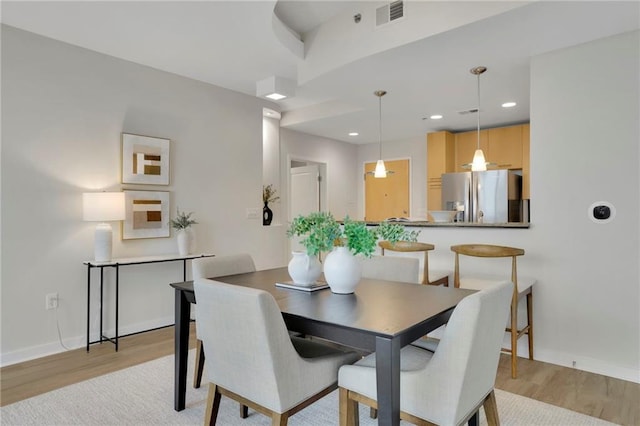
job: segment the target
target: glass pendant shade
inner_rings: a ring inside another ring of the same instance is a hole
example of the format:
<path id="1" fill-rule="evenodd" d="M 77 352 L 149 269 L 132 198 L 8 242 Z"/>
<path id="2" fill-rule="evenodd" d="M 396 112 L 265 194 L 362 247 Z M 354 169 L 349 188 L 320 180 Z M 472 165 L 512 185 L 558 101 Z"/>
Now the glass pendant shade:
<path id="1" fill-rule="evenodd" d="M 471 170 L 474 171 L 486 171 L 487 169 L 486 163 L 483 151 L 481 149 L 477 149 L 474 154 L 473 160 L 471 166 Z"/>
<path id="2" fill-rule="evenodd" d="M 374 173 L 374 177 L 377 178 L 385 178 L 387 177 L 387 173 L 385 165 L 383 160 L 381 159 L 377 161 Z"/>

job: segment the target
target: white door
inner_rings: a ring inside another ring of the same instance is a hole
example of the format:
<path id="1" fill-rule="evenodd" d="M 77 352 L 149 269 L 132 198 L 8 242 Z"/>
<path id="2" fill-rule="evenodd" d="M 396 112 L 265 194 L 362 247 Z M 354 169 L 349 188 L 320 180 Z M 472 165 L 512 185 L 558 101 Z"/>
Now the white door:
<path id="1" fill-rule="evenodd" d="M 290 197 L 290 216 L 291 220 L 300 215 L 306 215 L 312 212 L 316 212 L 320 211 L 320 183 L 320 170 L 318 165 L 307 165 L 307 166 L 291 168 L 290 175 L 291 190 Z M 299 243 L 299 237 L 291 238 L 291 251 L 301 251 L 306 249 Z"/>

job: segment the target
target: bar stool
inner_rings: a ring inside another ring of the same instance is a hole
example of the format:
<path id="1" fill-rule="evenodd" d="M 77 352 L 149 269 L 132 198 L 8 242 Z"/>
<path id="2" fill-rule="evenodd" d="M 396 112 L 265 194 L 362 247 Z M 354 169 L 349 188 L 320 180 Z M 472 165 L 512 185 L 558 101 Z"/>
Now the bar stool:
<path id="1" fill-rule="evenodd" d="M 389 241 L 381 241 L 377 244 L 381 247 L 381 253 L 384 257 L 386 250 L 398 252 L 424 252 L 424 259 L 421 283 L 424 284 L 449 286 L 449 276 L 452 271 L 440 270 L 430 270 L 428 264 L 428 252 L 434 250 L 435 246 L 432 244 L 419 242 L 399 241 L 393 243 Z"/>
<path id="2" fill-rule="evenodd" d="M 512 378 L 517 378 L 517 351 L 518 339 L 527 333 L 528 339 L 529 359 L 533 360 L 533 325 L 532 286 L 537 281 L 533 278 L 518 276 L 517 271 L 517 257 L 526 254 L 523 249 L 518 248 L 485 244 L 464 244 L 451 246 L 451 250 L 455 253 L 454 282 L 454 287 L 460 288 L 480 290 L 504 281 L 504 277 L 476 274 L 460 275 L 460 255 L 484 258 L 511 258 L 511 280 L 514 284 L 514 291 L 512 299 L 510 320 L 506 330 L 511 335 L 511 348 L 502 348 L 503 352 L 511 352 L 511 366 Z M 527 324 L 519 330 L 517 314 L 519 300 L 526 296 Z"/>

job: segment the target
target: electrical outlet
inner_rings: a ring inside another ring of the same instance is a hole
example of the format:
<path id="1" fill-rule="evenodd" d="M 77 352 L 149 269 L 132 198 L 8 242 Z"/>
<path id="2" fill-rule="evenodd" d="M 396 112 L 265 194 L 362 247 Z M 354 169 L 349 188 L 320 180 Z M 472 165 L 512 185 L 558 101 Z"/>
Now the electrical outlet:
<path id="1" fill-rule="evenodd" d="M 50 293 L 46 295 L 46 310 L 55 309 L 57 309 L 58 305 L 58 293 Z"/>

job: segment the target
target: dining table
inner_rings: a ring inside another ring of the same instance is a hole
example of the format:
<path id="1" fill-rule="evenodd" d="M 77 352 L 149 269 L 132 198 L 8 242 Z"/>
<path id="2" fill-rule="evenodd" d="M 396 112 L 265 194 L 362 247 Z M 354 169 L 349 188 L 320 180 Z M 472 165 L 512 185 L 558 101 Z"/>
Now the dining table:
<path id="1" fill-rule="evenodd" d="M 369 278 L 362 278 L 353 294 L 334 294 L 329 288 L 313 291 L 285 288 L 275 284 L 290 282 L 287 267 L 212 278 L 220 282 L 260 289 L 273 295 L 281 311 L 288 329 L 306 336 L 315 336 L 367 352 L 375 352 L 379 425 L 400 425 L 400 349 L 446 323 L 457 304 L 474 290 L 388 281 Z M 196 303 L 192 280 L 170 284 L 175 291 L 175 362 L 174 409 L 179 412 L 185 408 L 190 315 L 191 304 Z"/>

